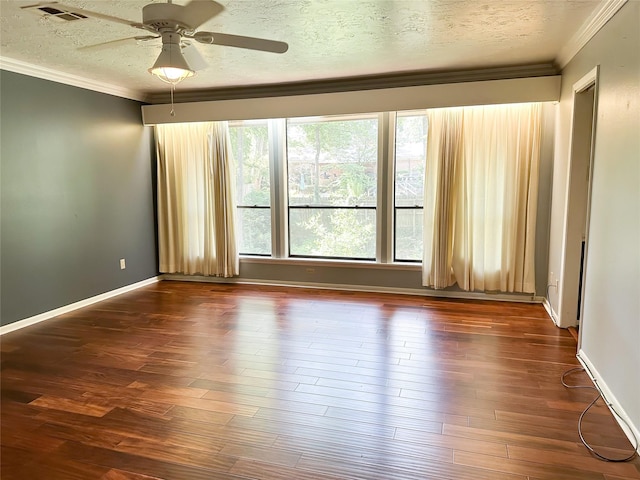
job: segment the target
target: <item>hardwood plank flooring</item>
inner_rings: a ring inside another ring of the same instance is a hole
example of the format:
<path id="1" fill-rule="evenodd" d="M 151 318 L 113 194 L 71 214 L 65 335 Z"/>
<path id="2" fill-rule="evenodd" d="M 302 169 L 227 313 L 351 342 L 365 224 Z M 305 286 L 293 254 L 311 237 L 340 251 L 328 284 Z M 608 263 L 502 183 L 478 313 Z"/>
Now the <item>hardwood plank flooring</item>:
<path id="1" fill-rule="evenodd" d="M 379 479 L 524 480 L 599 480 L 640 479 L 640 460 L 615 465 L 597 460 L 580 443 L 576 429 L 579 412 L 595 397 L 590 390 L 568 390 L 559 383 L 561 373 L 577 365 L 575 340 L 569 332 L 555 328 L 540 305 L 442 299 L 371 293 L 164 281 L 1 337 L 1 479 L 193 480 L 229 479 L 300 480 Z M 606 408 L 600 404 L 585 418 L 585 434 L 604 454 L 622 457 L 631 447 Z M 573 382 L 588 384 L 586 375 L 574 375 Z"/>

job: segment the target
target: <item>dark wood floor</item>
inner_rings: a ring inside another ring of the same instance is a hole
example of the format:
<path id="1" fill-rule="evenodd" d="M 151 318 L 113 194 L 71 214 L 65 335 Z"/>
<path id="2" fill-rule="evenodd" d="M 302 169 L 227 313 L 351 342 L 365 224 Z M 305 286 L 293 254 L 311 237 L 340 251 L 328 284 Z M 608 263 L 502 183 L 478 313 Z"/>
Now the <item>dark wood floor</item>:
<path id="1" fill-rule="evenodd" d="M 540 305 L 426 299 L 419 297 L 298 289 L 171 282 L 165 281 L 2 337 L 1 479 L 205 479 L 284 479 L 307 480 L 352 479 L 551 480 L 575 479 L 616 480 L 640 478 L 640 462 L 610 464 L 592 458 L 577 438 L 577 415 L 595 395 L 589 390 L 566 390 L 560 383 L 560 373 L 575 365 L 575 341 L 568 332 L 554 327 Z M 630 446 L 604 406 L 590 413 L 585 426 L 587 438 L 609 455 L 621 455 Z M 587 382 L 579 374 L 574 381 Z"/>

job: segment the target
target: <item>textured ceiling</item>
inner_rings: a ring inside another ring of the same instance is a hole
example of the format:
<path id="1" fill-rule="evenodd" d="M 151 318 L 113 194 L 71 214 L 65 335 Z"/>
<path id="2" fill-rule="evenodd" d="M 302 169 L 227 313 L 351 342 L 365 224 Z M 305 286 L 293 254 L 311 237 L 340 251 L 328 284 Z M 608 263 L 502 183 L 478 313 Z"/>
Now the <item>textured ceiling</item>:
<path id="1" fill-rule="evenodd" d="M 406 72 L 448 71 L 554 62 L 559 52 L 601 2 L 596 0 L 225 0 L 220 0 L 226 9 L 198 29 L 288 41 L 290 50 L 282 55 L 209 45 L 196 45 L 210 66 L 181 84 L 179 89 L 196 89 L 247 86 Z M 160 40 L 119 45 L 103 49 L 79 50 L 80 47 L 141 34 L 129 26 L 92 18 L 70 22 L 43 16 L 19 7 L 34 4 L 35 0 L 0 0 L 0 56 L 103 82 L 148 93 L 166 91 L 167 86 L 146 72 L 159 54 Z M 109 1 L 105 0 L 63 0 L 63 4 L 141 22 L 141 9 L 150 0 Z"/>

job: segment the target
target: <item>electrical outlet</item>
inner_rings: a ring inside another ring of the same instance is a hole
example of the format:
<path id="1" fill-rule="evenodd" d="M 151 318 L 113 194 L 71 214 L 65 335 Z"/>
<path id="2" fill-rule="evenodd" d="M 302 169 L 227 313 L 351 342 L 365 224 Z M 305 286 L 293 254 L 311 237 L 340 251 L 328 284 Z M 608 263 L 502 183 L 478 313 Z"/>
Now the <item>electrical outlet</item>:
<path id="1" fill-rule="evenodd" d="M 120 259 L 120 269 L 123 270 L 126 268 L 126 263 L 124 258 L 122 259 Z"/>

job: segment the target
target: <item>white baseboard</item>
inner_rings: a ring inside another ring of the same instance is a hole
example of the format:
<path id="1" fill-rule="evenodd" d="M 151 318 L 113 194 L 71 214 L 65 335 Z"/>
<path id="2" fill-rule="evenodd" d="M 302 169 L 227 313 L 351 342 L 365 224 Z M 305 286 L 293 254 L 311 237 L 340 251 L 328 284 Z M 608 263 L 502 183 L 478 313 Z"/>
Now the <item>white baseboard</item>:
<path id="1" fill-rule="evenodd" d="M 21 320 L 5 325 L 0 327 L 0 336 L 10 332 L 27 327 L 52 318 L 99 302 L 116 296 L 157 282 L 161 280 L 161 276 L 157 276 L 101 294 L 49 311 Z"/>
<path id="2" fill-rule="evenodd" d="M 582 349 L 578 353 L 577 357 L 588 375 L 602 396 L 611 411 L 614 418 L 624 432 L 631 443 L 634 444 L 634 435 L 637 442 L 640 442 L 640 427 L 634 423 L 621 405 L 600 374 Z M 637 450 L 640 455 L 640 445 L 637 445 Z M 619 417 L 625 420 L 623 423 Z M 616 413 L 613 413 L 614 409 Z M 626 426 L 624 422 L 627 422 Z"/>
<path id="3" fill-rule="evenodd" d="M 194 275 L 165 274 L 161 277 L 166 280 L 218 283 L 248 284 L 252 285 L 283 286 L 295 288 L 310 288 L 330 290 L 355 291 L 373 293 L 386 293 L 446 298 L 503 301 L 526 303 L 540 303 L 543 299 L 529 294 L 498 294 L 475 292 L 421 289 L 344 284 L 334 284 L 307 282 L 253 279 L 233 277 L 229 278 L 219 277 L 213 277 Z"/>
<path id="4" fill-rule="evenodd" d="M 550 318 L 554 323 L 557 326 L 559 326 L 559 321 L 557 315 L 554 311 L 549 301 L 546 297 L 542 297 L 542 298 L 541 302 Z"/>

